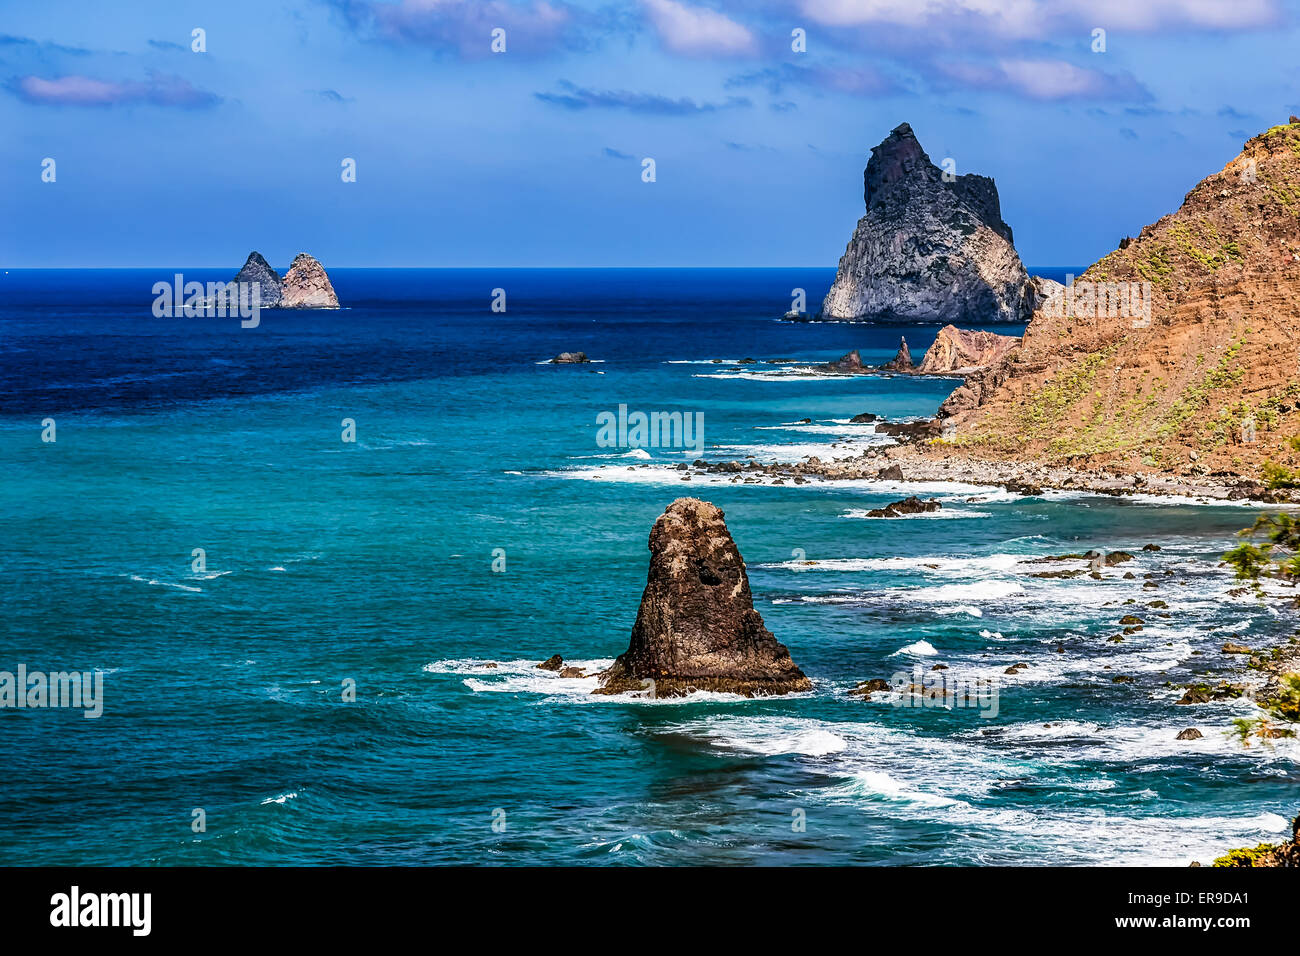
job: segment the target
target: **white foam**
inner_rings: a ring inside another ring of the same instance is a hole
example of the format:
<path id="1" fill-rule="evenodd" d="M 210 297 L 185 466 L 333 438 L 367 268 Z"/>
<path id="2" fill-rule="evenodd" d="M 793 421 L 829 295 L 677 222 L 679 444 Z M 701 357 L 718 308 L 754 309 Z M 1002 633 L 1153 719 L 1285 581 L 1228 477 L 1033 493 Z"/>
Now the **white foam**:
<path id="1" fill-rule="evenodd" d="M 201 587 L 166 581 L 160 579 L 148 578 L 140 575 L 130 574 L 128 576 L 130 580 L 140 583 L 145 583 L 151 586 L 157 586 L 195 593 L 202 593 L 203 589 Z"/>
<path id="2" fill-rule="evenodd" d="M 905 646 L 889 656 L 909 655 L 918 656 L 934 656 L 939 653 L 932 644 L 925 640 L 921 640 L 912 644 Z"/>

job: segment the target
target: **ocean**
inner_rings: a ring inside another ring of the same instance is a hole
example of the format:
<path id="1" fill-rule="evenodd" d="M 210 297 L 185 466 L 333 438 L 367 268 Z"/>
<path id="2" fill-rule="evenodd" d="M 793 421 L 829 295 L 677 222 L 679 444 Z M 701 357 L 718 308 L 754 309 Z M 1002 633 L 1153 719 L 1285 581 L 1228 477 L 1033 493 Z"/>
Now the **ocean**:
<path id="1" fill-rule="evenodd" d="M 887 439 L 849 418 L 868 411 L 897 420 L 932 414 L 955 380 L 803 375 L 790 371 L 859 349 L 869 364 L 890 359 L 904 334 L 918 360 L 938 327 L 782 322 L 798 287 L 814 312 L 835 270 L 331 270 L 343 310 L 263 313 L 257 329 L 230 318 L 154 318 L 151 287 L 178 271 L 197 281 L 227 280 L 233 270 L 8 271 L 0 290 L 0 671 L 103 671 L 102 717 L 67 708 L 0 709 L 0 863 L 87 865 L 1185 864 L 1281 836 L 1297 811 L 1297 741 L 1244 748 L 1223 732 L 1252 706 L 1243 700 L 1180 707 L 1178 683 L 1232 676 L 1222 643 L 1279 644 L 1291 633 L 1268 606 L 1240 594 L 1219 559 L 1257 507 L 1050 492 L 1030 499 L 992 488 L 889 482 L 775 484 L 716 475 L 683 481 L 683 461 L 849 456 Z M 669 701 L 591 696 L 594 678 L 563 678 L 534 666 L 554 653 L 590 671 L 625 650 L 646 578 L 649 528 L 671 500 L 689 493 L 720 505 L 748 567 L 757 609 L 815 685 L 812 693 L 761 700 L 705 694 Z M 996 713 L 848 696 L 857 681 L 931 671 L 995 687 Z M 601 439 L 599 416 L 621 411 L 700 422 L 690 447 L 631 448 Z M 1095 548 L 1135 554 L 1097 580 L 1036 578 L 1028 559 Z M 938 514 L 867 519 L 866 511 L 912 492 L 942 501 Z M 590 365 L 546 365 L 555 354 L 579 349 Z M 1125 613 L 1146 623 L 1113 644 Z"/>

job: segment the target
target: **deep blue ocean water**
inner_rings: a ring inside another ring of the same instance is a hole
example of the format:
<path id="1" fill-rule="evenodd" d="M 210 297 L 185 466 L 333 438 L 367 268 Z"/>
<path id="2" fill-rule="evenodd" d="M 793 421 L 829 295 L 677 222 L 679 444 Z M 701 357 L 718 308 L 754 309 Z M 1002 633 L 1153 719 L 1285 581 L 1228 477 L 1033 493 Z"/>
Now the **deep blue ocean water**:
<path id="1" fill-rule="evenodd" d="M 333 270 L 341 311 L 263 314 L 256 330 L 228 318 L 154 319 L 151 287 L 174 270 L 6 272 L 0 289 L 0 670 L 105 670 L 102 718 L 64 709 L 0 710 L 0 864 L 1044 864 L 1187 862 L 1277 837 L 1297 810 L 1295 742 L 1244 750 L 1221 733 L 1248 701 L 1177 707 L 1175 683 L 1230 664 L 1217 650 L 1229 637 L 1259 646 L 1290 633 L 1288 622 L 1233 588 L 1217 557 L 1256 513 L 1249 507 L 1060 494 L 1024 499 L 996 489 L 880 483 L 777 485 L 683 478 L 674 465 L 695 458 L 781 460 L 854 453 L 882 438 L 847 419 L 867 410 L 897 418 L 932 414 L 955 381 L 797 375 L 789 370 L 860 348 L 869 363 L 890 358 L 904 333 L 918 359 L 938 328 L 779 322 L 799 286 L 815 311 L 834 270 Z M 648 531 L 666 504 L 688 493 L 724 508 L 765 621 L 816 684 L 813 693 L 763 701 L 702 694 L 679 702 L 591 697 L 592 682 L 535 670 L 553 652 L 589 668 L 624 651 L 646 577 Z M 848 697 L 855 682 L 939 663 L 955 676 L 998 681 L 998 715 Z M 704 449 L 602 447 L 596 416 L 619 409 L 703 414 Z M 1092 547 L 1138 554 L 1100 580 L 1032 578 L 1026 559 Z M 914 491 L 942 499 L 940 518 L 866 519 L 864 511 Z M 1125 612 L 1148 620 L 1142 631 L 1110 644 Z M 587 351 L 589 366 L 540 365 L 563 350 Z M 188 280 L 226 280 L 229 271 L 182 270 Z M 506 289 L 507 312 L 490 311 L 493 288 Z M 1173 739 L 1189 725 L 1206 733 L 1198 742 Z M 57 441 L 41 441 L 44 419 L 55 419 Z M 356 442 L 342 442 L 343 419 L 355 421 Z M 193 549 L 205 549 L 206 570 L 192 570 Z"/>

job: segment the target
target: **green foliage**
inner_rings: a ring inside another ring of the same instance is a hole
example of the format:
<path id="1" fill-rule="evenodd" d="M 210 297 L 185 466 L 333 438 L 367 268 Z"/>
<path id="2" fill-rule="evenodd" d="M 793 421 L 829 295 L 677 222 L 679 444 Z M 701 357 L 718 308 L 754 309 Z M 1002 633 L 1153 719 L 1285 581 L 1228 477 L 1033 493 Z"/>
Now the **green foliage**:
<path id="1" fill-rule="evenodd" d="M 1224 856 L 1215 859 L 1211 865 L 1215 867 L 1254 867 L 1260 859 L 1267 856 L 1276 850 L 1278 846 L 1271 844 L 1260 844 L 1254 848 L 1246 849 L 1234 849 Z"/>
<path id="2" fill-rule="evenodd" d="M 1267 488 L 1271 490 L 1300 487 L 1300 475 L 1291 469 L 1270 460 L 1264 462 L 1261 467 L 1262 477 Z"/>

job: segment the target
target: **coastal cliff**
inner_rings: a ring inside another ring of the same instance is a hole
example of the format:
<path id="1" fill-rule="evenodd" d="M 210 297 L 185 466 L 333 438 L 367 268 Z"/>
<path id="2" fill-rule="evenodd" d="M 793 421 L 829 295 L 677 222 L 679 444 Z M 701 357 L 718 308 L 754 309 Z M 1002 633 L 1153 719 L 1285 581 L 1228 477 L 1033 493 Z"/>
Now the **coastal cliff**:
<path id="1" fill-rule="evenodd" d="M 1014 248 L 1011 228 L 1001 219 L 999 195 L 992 179 L 972 173 L 959 176 L 947 175 L 931 162 L 908 124 L 903 123 L 872 151 L 864 175 L 865 215 L 860 219 L 838 267 L 836 278 L 824 301 L 821 314 L 827 318 L 870 320 L 895 319 L 973 324 L 1025 321 L 1044 292 L 1039 281 L 1030 278 Z"/>
<path id="2" fill-rule="evenodd" d="M 1253 137 L 1223 169 L 1195 185 L 1177 211 L 1148 226 L 1085 271 L 1066 295 L 1056 294 L 1033 314 L 1020 347 L 960 386 L 939 411 L 956 429 L 941 452 L 975 459 L 1033 461 L 1123 472 L 1261 480 L 1273 488 L 1290 487 L 1300 459 L 1300 354 L 1300 122 L 1290 122 Z"/>
<path id="3" fill-rule="evenodd" d="M 941 329 L 917 370 L 918 374 L 967 374 L 1000 364 L 1020 345 L 1021 340 L 1017 337 L 977 330 L 963 330 L 950 325 Z"/>
<path id="4" fill-rule="evenodd" d="M 713 504 L 693 498 L 679 498 L 655 521 L 649 540 L 651 559 L 648 578 L 628 648 L 602 676 L 598 695 L 650 689 L 654 697 L 677 697 L 698 690 L 733 693 L 751 697 L 811 690 L 811 682 L 793 662 L 787 649 L 768 631 L 753 603 L 744 563 L 723 519 L 725 514 Z"/>

